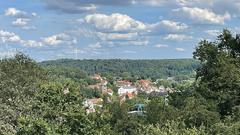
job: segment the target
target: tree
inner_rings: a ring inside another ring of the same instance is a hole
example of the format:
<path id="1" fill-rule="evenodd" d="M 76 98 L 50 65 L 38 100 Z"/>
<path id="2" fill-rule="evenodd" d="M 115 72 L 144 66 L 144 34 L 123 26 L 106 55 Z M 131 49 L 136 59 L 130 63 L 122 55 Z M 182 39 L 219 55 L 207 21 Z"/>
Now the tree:
<path id="1" fill-rule="evenodd" d="M 30 113 L 28 108 L 31 104 L 32 102 L 33 96 L 37 90 L 37 86 L 40 81 L 45 79 L 45 75 L 46 75 L 43 69 L 34 61 L 28 57 L 21 53 L 17 53 L 13 58 L 4 59 L 0 61 L 0 81 L 1 79 L 0 86 L 0 121 L 1 125 L 0 132 L 4 132 L 8 133 L 8 131 L 13 132 L 13 134 L 16 130 L 16 122 L 20 114 L 21 115 Z"/>
<path id="2" fill-rule="evenodd" d="M 176 110 L 172 106 L 167 104 L 164 98 L 160 97 L 161 98 L 155 98 L 151 100 L 148 104 L 146 108 L 146 118 L 148 123 L 153 124 L 158 124 L 162 125 L 166 123 L 169 120 L 173 120 L 178 117 L 175 117 L 178 115 Z"/>
<path id="3" fill-rule="evenodd" d="M 234 106 L 238 106 L 240 103 L 240 72 L 239 67 L 240 69 L 240 63 L 239 59 L 240 55 L 240 39 L 238 34 L 235 38 L 229 30 L 224 30 L 222 34 L 218 36 L 218 41 L 214 42 L 203 41 L 199 43 L 199 45 L 194 53 L 194 58 L 200 61 L 201 65 L 197 71 L 197 78 L 198 86 L 196 89 L 201 95 L 209 101 L 213 101 L 217 103 L 219 113 L 221 114 L 222 118 L 227 115 L 231 115 Z"/>

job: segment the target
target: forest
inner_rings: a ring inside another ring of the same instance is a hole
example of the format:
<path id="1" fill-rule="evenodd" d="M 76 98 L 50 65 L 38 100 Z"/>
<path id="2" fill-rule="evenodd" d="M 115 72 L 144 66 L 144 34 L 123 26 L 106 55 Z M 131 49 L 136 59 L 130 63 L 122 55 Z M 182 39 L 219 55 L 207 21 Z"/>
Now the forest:
<path id="1" fill-rule="evenodd" d="M 74 70 L 78 69 L 84 71 L 88 74 L 93 74 L 97 73 L 106 74 L 110 74 L 113 76 L 121 76 L 121 77 L 127 74 L 129 74 L 129 76 L 140 78 L 148 78 L 155 79 L 171 77 L 176 76 L 183 76 L 185 75 L 190 77 L 194 77 L 195 75 L 194 70 L 199 66 L 199 62 L 195 60 L 191 59 L 186 59 L 154 60 L 123 60 L 119 59 L 101 60 L 80 60 L 62 59 L 64 60 L 47 61 L 41 62 L 40 65 L 47 68 L 52 71 L 56 71 L 57 74 L 61 68 L 66 68 L 70 69 L 71 68 Z"/>
<path id="2" fill-rule="evenodd" d="M 239 135 L 240 131 L 240 42 L 240 35 L 233 35 L 229 30 L 224 30 L 214 42 L 204 40 L 199 43 L 193 54 L 194 60 L 90 60 L 61 60 L 38 63 L 27 56 L 21 53 L 16 54 L 15 57 L 2 59 L 0 63 L 0 135 L 9 135 L 13 134 L 20 135 L 120 135 Z M 109 102 L 104 101 L 102 108 L 98 108 L 96 113 L 87 114 L 82 104 L 83 100 L 88 96 L 105 98 L 105 96 L 87 89 L 86 86 L 97 83 L 88 76 L 95 73 L 99 73 L 107 78 L 110 83 L 109 87 L 115 87 L 111 81 L 119 77 L 128 79 L 133 82 L 139 79 L 148 78 L 153 80 L 179 76 L 188 76 L 188 79 L 194 77 L 194 82 L 189 85 L 180 85 L 177 92 L 169 93 L 167 97 L 149 97 L 140 94 L 135 98 L 120 104 L 117 98 Z M 143 103 L 146 105 L 144 115 L 135 115 L 127 113 L 130 107 L 137 103 Z M 66 88 L 70 88 L 68 93 L 63 92 Z"/>

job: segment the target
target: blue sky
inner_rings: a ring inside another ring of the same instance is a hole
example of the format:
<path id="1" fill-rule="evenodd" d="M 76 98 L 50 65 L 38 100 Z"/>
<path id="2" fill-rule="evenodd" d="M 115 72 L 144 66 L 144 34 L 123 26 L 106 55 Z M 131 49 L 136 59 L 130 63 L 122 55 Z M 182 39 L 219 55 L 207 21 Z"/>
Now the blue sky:
<path id="1" fill-rule="evenodd" d="M 25 53 L 37 61 L 66 58 L 83 59 L 110 59 L 114 58 L 133 59 L 157 59 L 192 58 L 192 53 L 200 40 L 205 39 L 213 41 L 216 37 L 224 28 L 228 28 L 234 33 L 240 33 L 239 19 L 240 7 L 240 0 L 30 0 L 9 0 L 0 2 L 0 57 L 5 57 L 14 55 L 18 50 Z"/>

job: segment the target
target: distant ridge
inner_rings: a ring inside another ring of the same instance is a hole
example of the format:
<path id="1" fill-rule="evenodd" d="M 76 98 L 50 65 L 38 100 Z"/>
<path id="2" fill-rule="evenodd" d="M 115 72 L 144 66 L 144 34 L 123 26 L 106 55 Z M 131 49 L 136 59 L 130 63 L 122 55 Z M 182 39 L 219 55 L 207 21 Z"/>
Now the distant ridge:
<path id="1" fill-rule="evenodd" d="M 43 67 L 52 68 L 59 68 L 64 67 L 81 69 L 89 74 L 102 73 L 107 73 L 112 74 L 118 76 L 125 72 L 129 73 L 133 76 L 135 75 L 137 76 L 147 78 L 145 77 L 158 78 L 164 78 L 179 75 L 192 75 L 194 70 L 196 70 L 200 63 L 193 59 L 168 59 L 154 60 L 156 59 L 150 60 L 144 60 L 112 59 L 95 59 L 97 60 L 89 59 L 82 60 L 64 59 L 60 59 L 58 60 L 53 60 L 40 62 L 39 64 L 43 66 Z"/>

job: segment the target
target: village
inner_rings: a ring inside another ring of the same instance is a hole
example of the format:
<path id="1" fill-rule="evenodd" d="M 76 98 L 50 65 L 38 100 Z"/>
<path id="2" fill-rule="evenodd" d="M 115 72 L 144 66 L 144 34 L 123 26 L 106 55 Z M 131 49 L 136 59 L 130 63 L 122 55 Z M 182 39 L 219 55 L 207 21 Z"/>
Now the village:
<path id="1" fill-rule="evenodd" d="M 114 82 L 114 86 L 115 85 L 117 89 L 116 93 L 115 91 L 108 87 L 108 83 L 109 83 L 106 78 L 102 77 L 101 76 L 100 74 L 96 74 L 90 77 L 94 80 L 99 83 L 97 83 L 93 85 L 89 85 L 88 88 L 96 90 L 100 92 L 100 94 L 107 97 L 106 99 L 108 103 L 110 103 L 114 100 L 113 96 L 115 96 L 117 100 L 118 100 L 120 104 L 124 103 L 127 100 L 131 100 L 135 98 L 137 98 L 138 94 L 144 94 L 149 96 L 150 97 L 160 97 L 158 96 L 166 97 L 169 95 L 167 94 L 174 92 L 174 89 L 167 87 L 162 86 L 164 85 L 157 87 L 157 82 L 153 82 L 150 80 L 138 80 L 134 83 L 131 82 L 127 80 L 119 79 Z M 104 103 L 104 99 L 102 98 L 91 98 L 89 99 L 85 99 L 83 102 L 87 114 L 91 113 L 95 113 L 97 109 L 95 108 L 100 108 L 102 107 Z M 140 103 L 138 103 L 135 108 L 137 109 L 129 111 L 129 113 L 138 113 L 144 110 L 143 109 L 144 104 Z"/>

